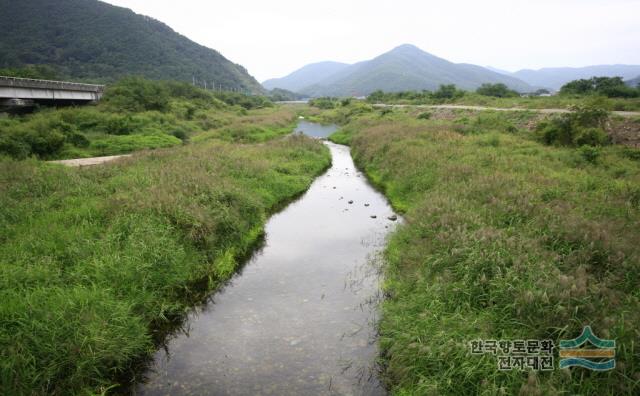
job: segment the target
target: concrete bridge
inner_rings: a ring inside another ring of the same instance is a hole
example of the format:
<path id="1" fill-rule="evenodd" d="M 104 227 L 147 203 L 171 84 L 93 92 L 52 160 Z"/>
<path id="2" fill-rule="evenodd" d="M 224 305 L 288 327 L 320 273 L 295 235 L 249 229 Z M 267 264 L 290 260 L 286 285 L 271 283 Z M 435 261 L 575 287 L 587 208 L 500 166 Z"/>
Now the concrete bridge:
<path id="1" fill-rule="evenodd" d="M 0 76 L 0 106 L 14 107 L 29 106 L 35 103 L 48 104 L 80 104 L 98 101 L 102 98 L 105 85 L 98 85 L 56 81 L 30 79 Z"/>

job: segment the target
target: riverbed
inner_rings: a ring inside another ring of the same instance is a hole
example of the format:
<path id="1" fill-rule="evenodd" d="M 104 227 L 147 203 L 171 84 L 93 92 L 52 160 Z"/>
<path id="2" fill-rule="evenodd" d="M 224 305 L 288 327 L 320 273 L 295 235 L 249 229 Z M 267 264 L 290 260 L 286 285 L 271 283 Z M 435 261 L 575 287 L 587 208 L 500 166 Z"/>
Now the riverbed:
<path id="1" fill-rule="evenodd" d="M 146 382 L 137 387 L 133 393 L 143 395 L 296 395 L 303 394 L 326 395 L 386 395 L 378 379 L 376 332 L 378 305 L 381 299 L 380 285 L 379 254 L 384 245 L 386 235 L 394 228 L 393 213 L 384 196 L 373 189 L 354 165 L 348 147 L 325 142 L 332 154 L 332 167 L 315 181 L 302 197 L 271 218 L 266 225 L 266 242 L 224 289 L 214 294 L 207 303 L 189 315 L 184 329 L 168 341 L 166 349 L 157 352 Z M 313 124 L 313 135 L 329 134 L 330 130 L 321 131 Z"/>

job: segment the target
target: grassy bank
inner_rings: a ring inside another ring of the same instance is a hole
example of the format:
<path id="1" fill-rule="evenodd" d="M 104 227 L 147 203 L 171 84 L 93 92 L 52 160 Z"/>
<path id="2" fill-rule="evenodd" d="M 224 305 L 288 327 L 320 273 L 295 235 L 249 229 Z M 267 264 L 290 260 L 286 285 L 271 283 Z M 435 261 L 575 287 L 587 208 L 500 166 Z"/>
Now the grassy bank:
<path id="1" fill-rule="evenodd" d="M 21 161 L 5 158 L 0 161 L 0 343 L 0 393 L 15 395 L 42 394 L 85 394 L 107 389 L 137 360 L 152 353 L 165 325 L 181 318 L 191 305 L 232 275 L 238 264 L 237 259 L 247 254 L 261 235 L 266 218 L 284 203 L 306 190 L 313 178 L 330 164 L 329 152 L 320 143 L 300 136 L 267 141 L 293 120 L 288 110 L 257 110 L 241 116 L 237 111 L 207 113 L 208 119 L 221 120 L 213 129 L 227 127 L 217 138 L 174 148 L 137 154 L 133 158 L 105 166 L 71 169 L 31 159 Z M 250 133 L 233 127 L 247 123 L 254 126 Z"/>
<path id="2" fill-rule="evenodd" d="M 6 155 L 19 159 L 34 157 L 41 159 L 55 159 L 78 158 L 120 154 L 147 149 L 165 148 L 186 144 L 194 135 L 228 126 L 246 115 L 247 110 L 258 109 L 265 111 L 277 112 L 272 103 L 264 97 L 243 95 L 227 92 L 211 92 L 183 83 L 167 81 L 163 82 L 150 81 L 139 78 L 127 78 L 108 87 L 103 100 L 96 105 L 56 109 L 50 108 L 41 108 L 29 114 L 0 117 L 0 155 Z M 270 137 L 283 134 L 271 132 Z"/>
<path id="3" fill-rule="evenodd" d="M 448 104 L 502 108 L 545 109 L 569 109 L 573 106 L 589 102 L 592 98 L 585 96 L 557 95 L 544 97 L 511 97 L 503 98 L 480 95 L 479 94 L 467 92 L 462 96 L 454 98 L 440 100 L 429 98 L 394 98 L 390 93 L 388 100 L 374 101 L 379 103 L 394 104 L 433 105 Z M 609 110 L 624 111 L 640 111 L 640 98 L 607 98 L 606 101 Z"/>
<path id="4" fill-rule="evenodd" d="M 309 114 L 318 119 L 343 120 L 343 128 L 331 139 L 351 145 L 355 161 L 405 216 L 407 222 L 393 235 L 386 250 L 385 291 L 389 297 L 383 305 L 380 335 L 385 377 L 395 395 L 428 394 L 636 394 L 640 389 L 640 353 L 638 349 L 640 262 L 640 151 L 620 146 L 608 146 L 591 149 L 542 145 L 528 125 L 535 116 L 491 113 L 464 114 L 445 119 L 423 116 L 416 110 L 379 111 L 351 106 L 318 114 L 316 109 Z M 578 368 L 559 370 L 557 350 L 554 372 L 498 371 L 496 355 L 471 355 L 469 341 L 479 339 L 553 339 L 557 345 L 559 340 L 577 337 L 585 325 L 591 325 L 598 337 L 616 339 L 616 370 L 600 373 Z"/>

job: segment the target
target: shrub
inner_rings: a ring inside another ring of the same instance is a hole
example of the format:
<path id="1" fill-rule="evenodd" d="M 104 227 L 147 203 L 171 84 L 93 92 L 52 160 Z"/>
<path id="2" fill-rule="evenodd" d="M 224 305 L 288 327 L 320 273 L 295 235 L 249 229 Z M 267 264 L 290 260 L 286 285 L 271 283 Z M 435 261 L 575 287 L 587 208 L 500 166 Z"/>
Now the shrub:
<path id="1" fill-rule="evenodd" d="M 593 77 L 589 79 L 581 79 L 572 81 L 561 87 L 560 94 L 567 95 L 593 95 L 591 94 L 603 95 L 612 98 L 616 97 L 625 98 L 631 98 L 640 96 L 638 90 L 626 85 L 621 77 Z"/>
<path id="2" fill-rule="evenodd" d="M 134 112 L 148 111 L 152 110 L 163 111 L 167 111 L 169 104 L 169 91 L 162 83 L 152 81 L 137 77 L 129 77 L 121 80 L 114 85 L 108 88 L 103 99 L 106 104 L 116 110 Z"/>
<path id="3" fill-rule="evenodd" d="M 455 99 L 464 96 L 464 91 L 458 90 L 454 84 L 450 84 L 448 85 L 440 85 L 439 89 L 432 93 L 432 98 L 440 100 Z"/>
<path id="4" fill-rule="evenodd" d="M 429 112 L 423 112 L 417 116 L 418 119 L 425 120 L 429 120 L 431 118 L 432 114 Z"/>
<path id="5" fill-rule="evenodd" d="M 509 89 L 505 84 L 501 83 L 494 84 L 486 83 L 481 85 L 476 91 L 476 93 L 486 96 L 498 97 L 502 98 L 507 97 L 517 97 L 520 95 L 516 91 Z"/>
<path id="6" fill-rule="evenodd" d="M 316 107 L 320 109 L 334 109 L 336 106 L 336 102 L 334 98 L 325 97 L 321 97 L 321 98 L 314 99 L 310 101 L 309 100 L 309 105 Z"/>
<path id="7" fill-rule="evenodd" d="M 573 111 L 547 122 L 540 123 L 536 129 L 540 139 L 547 145 L 581 146 L 585 145 L 594 146 L 600 146 L 608 143 L 608 137 L 604 129 L 609 116 L 609 112 L 596 104 L 591 103 L 583 106 L 574 107 Z"/>
<path id="8" fill-rule="evenodd" d="M 588 163 L 596 164 L 600 155 L 600 151 L 597 147 L 593 147 L 588 145 L 584 145 L 580 147 L 580 154 L 584 160 L 585 159 Z"/>
<path id="9" fill-rule="evenodd" d="M 107 120 L 104 126 L 106 134 L 117 135 L 128 135 L 132 132 L 133 128 L 132 123 L 132 118 L 129 116 L 120 116 L 114 115 Z"/>
<path id="10" fill-rule="evenodd" d="M 573 143 L 577 146 L 601 146 L 606 144 L 608 140 L 608 136 L 603 129 L 599 128 L 591 127 L 586 128 L 578 128 L 573 139 Z"/>
<path id="11" fill-rule="evenodd" d="M 383 117 L 388 114 L 393 113 L 393 109 L 389 107 L 385 107 L 380 110 L 380 116 Z"/>

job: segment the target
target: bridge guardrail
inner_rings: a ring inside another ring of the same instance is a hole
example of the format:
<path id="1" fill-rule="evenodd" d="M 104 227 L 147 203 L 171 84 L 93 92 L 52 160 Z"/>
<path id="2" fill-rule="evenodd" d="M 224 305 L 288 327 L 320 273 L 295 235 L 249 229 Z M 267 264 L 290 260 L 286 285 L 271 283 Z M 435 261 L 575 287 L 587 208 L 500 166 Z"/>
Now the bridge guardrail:
<path id="1" fill-rule="evenodd" d="M 105 85 L 87 84 L 81 83 L 58 81 L 21 78 L 14 77 L 0 76 L 0 87 L 32 88 L 41 89 L 53 89 L 71 91 L 79 91 L 99 93 L 104 92 Z"/>

